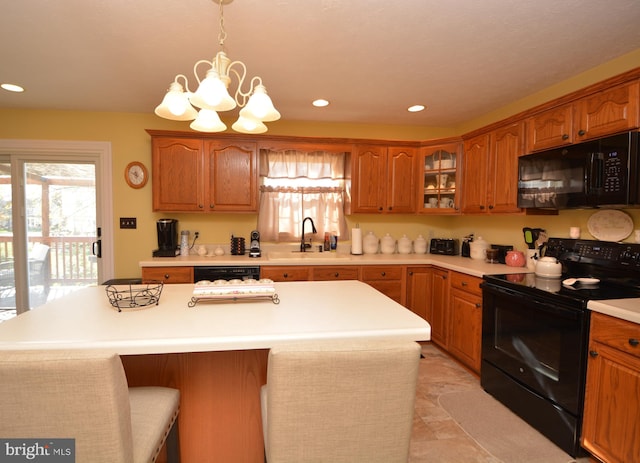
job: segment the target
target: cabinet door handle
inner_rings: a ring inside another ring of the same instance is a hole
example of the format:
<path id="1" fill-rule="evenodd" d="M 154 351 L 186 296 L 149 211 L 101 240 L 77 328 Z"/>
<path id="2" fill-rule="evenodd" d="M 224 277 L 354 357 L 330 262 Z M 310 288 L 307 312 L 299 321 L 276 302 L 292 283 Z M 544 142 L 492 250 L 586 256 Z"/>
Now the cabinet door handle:
<path id="1" fill-rule="evenodd" d="M 480 303 L 476 303 L 475 306 L 477 308 L 481 308 L 482 304 Z"/>
<path id="2" fill-rule="evenodd" d="M 413 271 L 409 271 L 408 275 L 409 273 L 409 276 L 413 276 Z"/>
<path id="3" fill-rule="evenodd" d="M 491 211 L 494 207 L 493 205 L 489 205 L 488 207 Z"/>
<path id="4" fill-rule="evenodd" d="M 461 285 L 464 286 L 462 287 L 467 286 L 467 282 L 463 281 L 462 280 Z"/>
<path id="5" fill-rule="evenodd" d="M 485 206 L 484 205 L 480 205 L 480 210 L 484 210 Z"/>
<path id="6" fill-rule="evenodd" d="M 640 344 L 640 342 L 639 340 L 634 338 L 630 338 L 628 341 L 631 346 L 636 347 Z"/>
<path id="7" fill-rule="evenodd" d="M 201 204 L 200 204 L 197 206 L 201 209 L 202 209 L 205 207 Z"/>
<path id="8" fill-rule="evenodd" d="M 593 358 L 597 357 L 599 355 L 597 351 L 593 350 L 590 350 L 589 353 L 589 355 Z"/>
<path id="9" fill-rule="evenodd" d="M 381 276 L 384 276 L 382 277 L 386 276 L 386 272 L 382 271 L 384 272 L 381 272 Z"/>
<path id="10" fill-rule="evenodd" d="M 562 140 L 566 140 L 569 139 L 569 135 L 567 134 L 563 134 L 562 136 Z"/>
<path id="11" fill-rule="evenodd" d="M 334 275 L 336 278 L 339 277 L 339 273 L 337 271 Z"/>
<path id="12" fill-rule="evenodd" d="M 164 277 L 165 280 L 167 280 L 171 277 L 170 276 L 169 274 L 165 274 Z"/>
<path id="13" fill-rule="evenodd" d="M 288 278 L 288 273 L 284 273 L 283 276 L 284 278 Z"/>
<path id="14" fill-rule="evenodd" d="M 581 129 L 581 130 L 578 131 L 578 135 L 581 136 L 585 135 L 586 132 L 585 131 Z"/>

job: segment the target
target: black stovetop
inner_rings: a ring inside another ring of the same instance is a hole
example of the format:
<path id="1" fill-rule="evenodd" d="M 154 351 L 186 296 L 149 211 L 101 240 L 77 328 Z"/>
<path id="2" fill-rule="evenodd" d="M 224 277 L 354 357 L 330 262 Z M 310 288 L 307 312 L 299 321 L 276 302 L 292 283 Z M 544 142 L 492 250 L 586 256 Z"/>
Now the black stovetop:
<path id="1" fill-rule="evenodd" d="M 486 283 L 533 296 L 549 299 L 584 308 L 589 300 L 599 300 L 633 298 L 640 298 L 640 245 L 636 244 L 605 242 L 599 241 L 550 238 L 544 255 L 555 257 L 563 264 L 563 275 L 559 278 L 541 278 L 532 273 L 489 275 L 484 276 Z M 566 285 L 561 282 L 568 278 L 583 278 L 585 277 L 596 278 L 600 280 L 597 284 L 585 284 L 578 282 L 572 285 Z"/>
<path id="2" fill-rule="evenodd" d="M 532 273 L 519 273 L 517 274 L 485 275 L 484 279 L 488 283 L 508 288 L 534 296 L 561 298 L 570 303 L 578 303 L 585 306 L 589 300 L 599 300 L 633 298 L 640 298 L 640 288 L 626 286 L 604 280 L 596 284 L 587 285 L 578 282 L 573 285 L 565 285 L 561 282 L 572 275 L 566 274 L 560 278 L 541 278 Z"/>

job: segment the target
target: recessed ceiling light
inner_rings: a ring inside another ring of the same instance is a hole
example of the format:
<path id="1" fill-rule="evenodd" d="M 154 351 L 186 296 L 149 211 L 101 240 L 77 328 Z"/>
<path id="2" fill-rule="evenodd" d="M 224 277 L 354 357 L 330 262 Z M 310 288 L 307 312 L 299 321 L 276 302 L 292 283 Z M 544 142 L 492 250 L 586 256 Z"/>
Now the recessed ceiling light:
<path id="1" fill-rule="evenodd" d="M 8 83 L 4 83 L 0 85 L 1 89 L 2 88 L 5 90 L 18 93 L 24 91 L 24 88 L 20 86 L 13 84 Z"/>
<path id="2" fill-rule="evenodd" d="M 329 101 L 322 99 L 318 99 L 316 100 L 315 100 L 311 103 L 316 107 L 324 107 L 329 105 Z"/>
<path id="3" fill-rule="evenodd" d="M 409 112 L 419 112 L 424 110 L 425 108 L 425 106 L 421 105 L 412 105 L 414 106 L 410 106 L 408 109 Z"/>

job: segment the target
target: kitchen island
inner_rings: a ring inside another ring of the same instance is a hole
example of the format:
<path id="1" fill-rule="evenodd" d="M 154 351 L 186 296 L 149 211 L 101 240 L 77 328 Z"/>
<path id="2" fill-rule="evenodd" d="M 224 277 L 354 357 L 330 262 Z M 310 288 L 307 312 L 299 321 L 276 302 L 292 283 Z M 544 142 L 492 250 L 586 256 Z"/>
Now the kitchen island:
<path id="1" fill-rule="evenodd" d="M 194 285 L 164 285 L 159 305 L 120 312 L 109 304 L 104 287 L 90 287 L 27 312 L 0 325 L 0 349 L 107 349 L 121 354 L 130 386 L 159 385 L 175 387 L 181 390 L 180 437 L 182 462 L 260 462 L 264 461 L 260 410 L 259 389 L 265 383 L 268 348 L 286 343 L 325 340 L 366 339 L 397 339 L 425 341 L 430 339 L 430 326 L 423 319 L 364 283 L 356 281 L 275 283 L 280 304 L 265 300 L 197 304 L 193 309 L 188 307 Z"/>

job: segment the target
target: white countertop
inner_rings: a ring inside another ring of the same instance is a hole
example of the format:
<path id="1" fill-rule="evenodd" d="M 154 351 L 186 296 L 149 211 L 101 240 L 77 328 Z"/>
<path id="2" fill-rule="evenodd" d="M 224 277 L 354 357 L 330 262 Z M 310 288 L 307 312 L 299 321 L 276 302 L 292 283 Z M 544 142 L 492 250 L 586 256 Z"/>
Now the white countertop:
<path id="1" fill-rule="evenodd" d="M 487 263 L 482 260 L 476 260 L 459 256 L 448 256 L 432 254 L 371 254 L 357 255 L 342 254 L 335 258 L 319 258 L 303 259 L 292 254 L 292 259 L 269 259 L 269 252 L 265 251 L 261 258 L 251 258 L 247 256 L 239 256 L 227 255 L 215 257 L 203 257 L 195 255 L 170 258 L 152 258 L 146 261 L 139 262 L 140 267 L 177 266 L 222 266 L 235 265 L 239 266 L 292 265 L 431 265 L 479 277 L 489 274 L 532 273 L 525 267 L 513 267 L 502 264 L 493 264 Z M 620 299 L 601 301 L 592 301 L 587 305 L 590 310 L 603 313 L 632 322 L 640 324 L 640 299 Z"/>
<path id="2" fill-rule="evenodd" d="M 274 284 L 281 304 L 267 300 L 208 303 L 200 303 L 192 308 L 188 307 L 194 284 L 164 285 L 159 305 L 119 313 L 108 301 L 104 286 L 88 287 L 22 314 L 0 324 L 0 350 L 15 349 L 108 349 L 123 354 L 140 354 L 261 349 L 284 343 L 309 340 L 338 339 L 402 339 L 419 341 L 430 340 L 431 327 L 426 321 L 371 287 L 359 281 L 333 281 L 329 282 L 291 282 Z"/>
<path id="3" fill-rule="evenodd" d="M 499 274 L 528 272 L 527 267 L 512 267 L 502 264 L 495 264 L 487 263 L 483 260 L 476 260 L 459 256 L 448 256 L 432 254 L 365 254 L 361 255 L 339 254 L 335 257 L 302 258 L 293 253 L 291 259 L 279 258 L 270 260 L 268 251 L 258 258 L 251 258 L 245 255 L 240 256 L 226 255 L 214 257 L 193 255 L 162 258 L 153 258 L 139 262 L 139 267 L 188 266 L 230 266 L 315 265 L 329 265 L 333 266 L 350 265 L 433 265 L 479 277 L 488 274 Z"/>
<path id="4" fill-rule="evenodd" d="M 640 298 L 634 298 L 630 299 L 617 299 L 611 300 L 589 301 L 587 309 L 635 323 L 640 324 Z"/>

